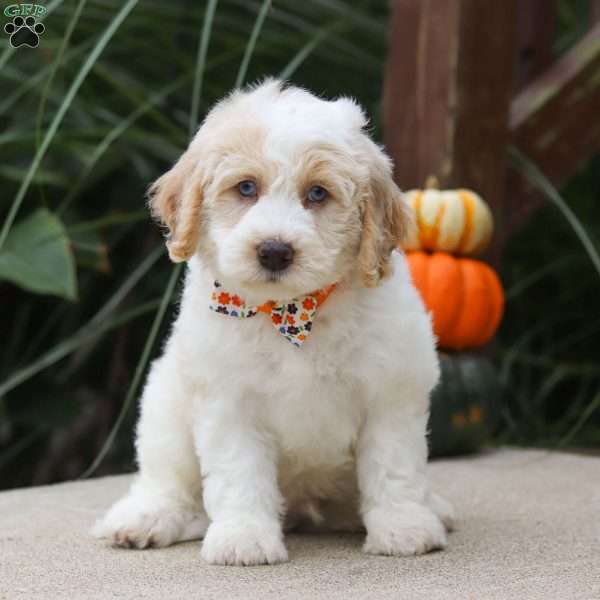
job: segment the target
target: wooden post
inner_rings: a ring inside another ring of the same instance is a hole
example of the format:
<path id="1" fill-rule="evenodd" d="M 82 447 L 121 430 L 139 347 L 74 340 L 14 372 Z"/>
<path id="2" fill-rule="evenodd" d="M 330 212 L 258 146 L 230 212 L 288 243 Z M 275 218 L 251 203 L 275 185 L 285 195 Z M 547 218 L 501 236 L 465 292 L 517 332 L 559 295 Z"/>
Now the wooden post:
<path id="1" fill-rule="evenodd" d="M 506 148 L 509 139 L 508 116 L 512 94 L 516 42 L 517 0 L 485 2 L 478 0 L 393 0 L 389 52 L 384 89 L 384 107 L 385 144 L 395 163 L 395 176 L 401 188 L 422 187 L 427 175 L 435 175 L 444 187 L 460 186 L 473 188 L 486 199 L 495 215 L 497 227 L 502 228 L 503 215 L 502 204 L 505 194 Z"/>
<path id="2" fill-rule="evenodd" d="M 455 77 L 455 57 L 457 50 L 458 7 L 459 3 L 455 0 L 440 2 L 433 0 L 393 0 L 390 32 L 389 53 L 384 84 L 383 115 L 385 144 L 395 163 L 395 174 L 399 185 L 403 188 L 421 187 L 429 175 L 436 175 L 440 180 L 451 171 L 448 153 L 452 138 L 451 123 L 449 112 L 454 93 L 451 88 Z"/>

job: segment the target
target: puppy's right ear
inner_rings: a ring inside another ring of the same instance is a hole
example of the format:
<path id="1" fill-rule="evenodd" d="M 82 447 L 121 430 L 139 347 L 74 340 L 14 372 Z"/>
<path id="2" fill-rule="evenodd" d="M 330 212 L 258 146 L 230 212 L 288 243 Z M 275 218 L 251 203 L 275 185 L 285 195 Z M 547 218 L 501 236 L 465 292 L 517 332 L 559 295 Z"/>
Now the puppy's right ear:
<path id="1" fill-rule="evenodd" d="M 412 224 L 412 214 L 393 178 L 391 161 L 380 148 L 367 138 L 365 161 L 369 166 L 369 182 L 361 204 L 362 232 L 358 263 L 365 287 L 376 287 L 381 281 L 392 273 L 391 252 L 400 245 Z"/>
<path id="2" fill-rule="evenodd" d="M 170 171 L 164 174 L 151 185 L 148 192 L 149 206 L 153 216 L 168 228 L 167 246 L 171 260 L 175 262 L 185 261 L 192 257 L 196 250 L 200 231 L 200 215 L 204 192 L 204 182 L 197 158 L 188 150 L 180 158 Z"/>

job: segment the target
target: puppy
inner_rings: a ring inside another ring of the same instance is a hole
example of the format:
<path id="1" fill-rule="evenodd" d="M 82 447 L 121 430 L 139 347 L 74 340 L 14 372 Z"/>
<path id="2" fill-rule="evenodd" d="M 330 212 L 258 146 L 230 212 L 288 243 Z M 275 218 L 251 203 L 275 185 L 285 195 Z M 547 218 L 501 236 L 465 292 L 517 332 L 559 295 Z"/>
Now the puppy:
<path id="1" fill-rule="evenodd" d="M 119 546 L 143 548 L 203 537 L 201 556 L 212 564 L 253 565 L 287 561 L 283 531 L 298 526 L 333 530 L 366 531 L 365 553 L 401 556 L 419 554 L 445 547 L 452 518 L 451 506 L 429 490 L 426 477 L 428 400 L 439 374 L 430 318 L 412 284 L 403 255 L 395 250 L 410 225 L 409 211 L 392 179 L 390 160 L 365 132 L 367 121 L 360 107 L 348 97 L 326 102 L 303 90 L 270 80 L 248 91 L 236 91 L 213 108 L 188 148 L 172 169 L 150 186 L 150 204 L 153 214 L 169 229 L 167 247 L 172 261 L 187 261 L 186 281 L 179 313 L 162 356 L 152 366 L 142 398 L 136 444 L 139 473 L 130 490 L 95 527 L 95 534 Z"/>

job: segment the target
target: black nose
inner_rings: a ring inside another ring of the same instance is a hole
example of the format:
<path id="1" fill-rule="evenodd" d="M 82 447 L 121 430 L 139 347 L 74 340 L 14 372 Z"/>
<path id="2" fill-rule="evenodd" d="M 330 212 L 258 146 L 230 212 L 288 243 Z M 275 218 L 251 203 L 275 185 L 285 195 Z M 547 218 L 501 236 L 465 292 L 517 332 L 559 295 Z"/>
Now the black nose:
<path id="1" fill-rule="evenodd" d="M 289 244 L 274 240 L 266 240 L 259 245 L 257 249 L 258 260 L 263 267 L 272 271 L 280 271 L 286 268 L 292 263 L 294 254 L 293 247 Z"/>

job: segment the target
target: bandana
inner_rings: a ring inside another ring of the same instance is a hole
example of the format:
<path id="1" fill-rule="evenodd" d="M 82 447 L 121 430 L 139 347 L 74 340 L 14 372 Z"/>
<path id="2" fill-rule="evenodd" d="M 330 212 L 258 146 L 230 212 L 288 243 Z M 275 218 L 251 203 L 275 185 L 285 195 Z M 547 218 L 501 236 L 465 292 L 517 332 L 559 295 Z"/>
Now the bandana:
<path id="1" fill-rule="evenodd" d="M 239 318 L 247 318 L 254 317 L 259 313 L 263 313 L 270 317 L 272 323 L 279 333 L 295 346 L 299 347 L 303 344 L 311 330 L 317 308 L 323 304 L 335 287 L 335 284 L 284 303 L 277 301 L 270 301 L 258 306 L 248 306 L 244 300 L 237 295 L 224 291 L 219 283 L 215 281 L 209 308 L 214 311 L 221 314 Z"/>

